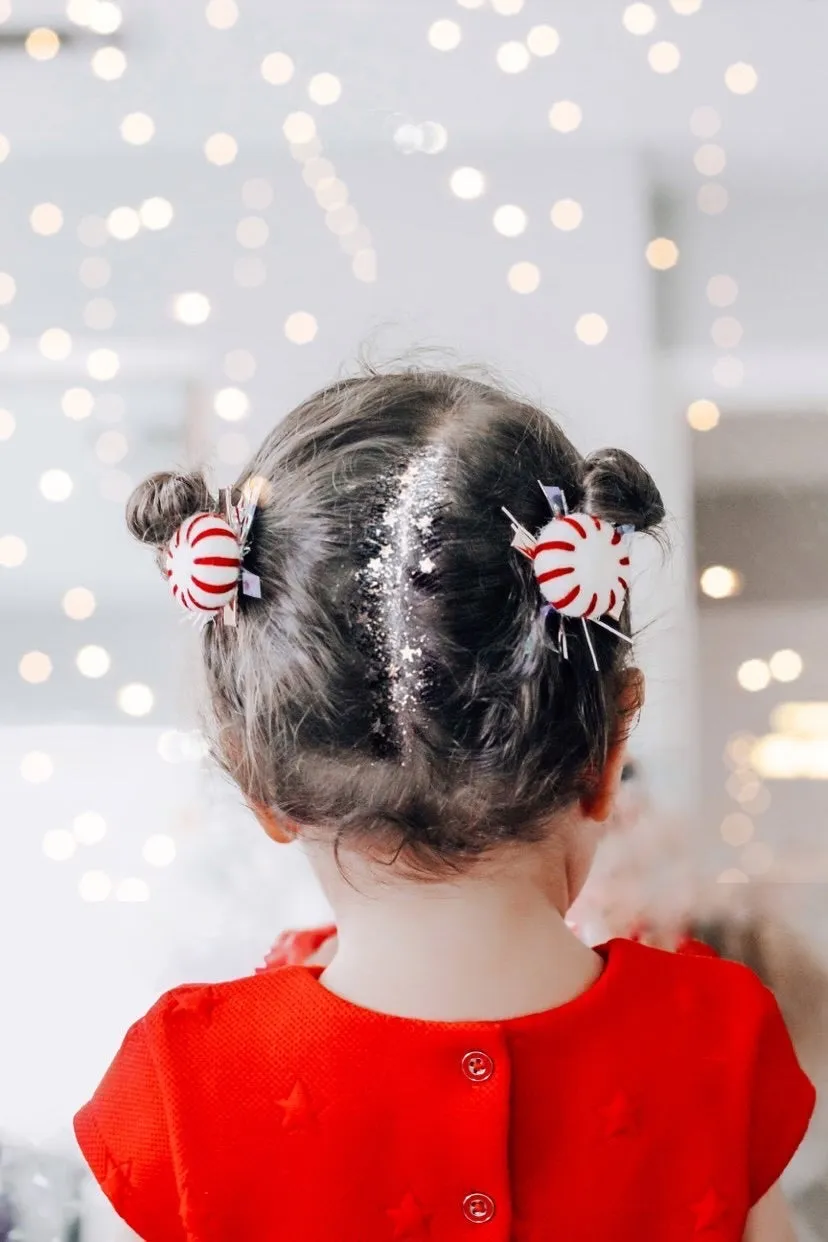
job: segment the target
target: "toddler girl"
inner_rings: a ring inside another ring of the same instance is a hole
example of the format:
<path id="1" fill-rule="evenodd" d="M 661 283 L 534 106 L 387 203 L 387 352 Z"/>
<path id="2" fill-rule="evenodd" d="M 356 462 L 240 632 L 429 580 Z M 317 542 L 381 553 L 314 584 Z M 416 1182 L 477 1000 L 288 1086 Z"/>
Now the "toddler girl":
<path id="1" fill-rule="evenodd" d="M 328 967 L 288 966 L 228 983 L 177 987 L 134 1025 L 92 1100 L 75 1119 L 85 1157 L 119 1212 L 147 1242 L 423 1242 L 535 1242 L 689 1242 L 781 1241 L 789 1236 L 775 1184 L 805 1132 L 814 1100 L 772 996 L 749 971 L 733 963 L 671 954 L 621 939 L 590 950 L 564 924 L 613 805 L 629 728 L 642 700 L 642 678 L 629 663 L 628 555 L 638 533 L 658 529 L 664 508 L 652 478 L 629 454 L 608 449 L 584 459 L 547 414 L 489 385 L 439 372 L 408 371 L 342 381 L 310 398 L 271 433 L 231 494 L 214 501 L 200 476 L 156 475 L 140 486 L 128 505 L 132 533 L 157 549 L 177 601 L 211 619 L 202 636 L 216 755 L 276 842 L 301 838 L 337 919 L 337 952 Z"/>

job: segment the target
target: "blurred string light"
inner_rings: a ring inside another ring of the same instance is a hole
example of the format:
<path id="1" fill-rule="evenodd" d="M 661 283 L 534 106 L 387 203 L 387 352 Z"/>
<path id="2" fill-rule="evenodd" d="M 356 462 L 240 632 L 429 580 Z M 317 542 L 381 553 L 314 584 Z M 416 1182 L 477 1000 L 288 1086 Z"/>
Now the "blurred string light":
<path id="1" fill-rule="evenodd" d="M 751 93 L 755 90 L 758 83 L 758 73 L 752 65 L 744 62 L 737 62 L 728 67 L 724 75 L 726 87 L 735 95 L 744 95 Z"/>
<path id="2" fill-rule="evenodd" d="M 292 79 L 295 69 L 294 63 L 290 56 L 282 52 L 276 52 L 266 55 L 261 64 L 261 74 L 265 81 L 273 85 L 285 85 Z"/>
<path id="3" fill-rule="evenodd" d="M 119 48 L 109 46 L 98 49 L 94 54 L 91 61 L 93 73 L 102 80 L 107 82 L 118 80 L 124 75 L 127 65 L 127 59 L 125 55 Z"/>
<path id="4" fill-rule="evenodd" d="M 111 278 L 112 272 L 111 264 L 105 259 L 97 257 L 88 257 L 81 261 L 79 273 L 81 282 L 86 288 L 97 289 L 106 286 Z"/>
<path id="5" fill-rule="evenodd" d="M 451 191 L 459 198 L 463 200 L 472 200 L 481 196 L 485 190 L 486 184 L 484 174 L 477 169 L 467 166 L 456 169 L 450 176 L 449 183 Z"/>
<path id="6" fill-rule="evenodd" d="M 427 121 L 419 124 L 408 122 L 398 125 L 394 132 L 393 139 L 395 146 L 404 154 L 420 153 L 425 154 L 436 154 L 444 150 L 448 142 L 448 132 L 442 124 L 432 121 Z"/>
<path id="7" fill-rule="evenodd" d="M 29 219 L 32 230 L 37 234 L 43 236 L 52 236 L 56 234 L 62 229 L 64 221 L 63 213 L 58 205 L 50 203 L 41 203 L 32 208 Z"/>
<path id="8" fill-rule="evenodd" d="M 54 861 L 64 861 L 73 856 L 77 848 L 77 841 L 67 829 L 50 829 L 43 836 L 42 849 L 45 856 Z"/>
<path id="9" fill-rule="evenodd" d="M 523 233 L 527 226 L 527 214 L 521 207 L 514 205 L 504 205 L 497 208 L 493 216 L 493 224 L 496 231 L 505 237 L 514 237 Z"/>
<path id="10" fill-rule="evenodd" d="M 237 23 L 239 16 L 239 10 L 235 0 L 209 0 L 205 10 L 206 22 L 213 28 L 219 30 L 226 30 L 231 28 Z"/>
<path id="11" fill-rule="evenodd" d="M 87 370 L 91 378 L 104 382 L 114 378 L 120 368 L 120 360 L 118 354 L 113 350 L 104 348 L 91 351 L 87 358 Z"/>
<path id="12" fill-rule="evenodd" d="M 73 23 L 82 27 L 88 27 L 90 23 L 93 13 L 100 0 L 68 0 L 66 7 L 66 12 L 67 16 Z"/>
<path id="13" fill-rule="evenodd" d="M 526 44 L 529 50 L 533 55 L 542 58 L 554 55 L 560 47 L 560 35 L 554 27 L 544 24 L 540 24 L 531 28 L 527 36 Z"/>
<path id="14" fill-rule="evenodd" d="M 766 661 L 759 659 L 750 659 L 742 663 L 737 669 L 737 679 L 740 686 L 745 690 L 751 692 L 758 692 L 767 688 L 771 681 L 771 675 L 769 667 Z"/>
<path id="15" fill-rule="evenodd" d="M 142 858 L 149 864 L 158 868 L 166 867 L 172 864 L 176 858 L 177 850 L 175 840 L 167 834 L 158 833 L 151 836 L 145 841 L 142 851 Z"/>
<path id="16" fill-rule="evenodd" d="M 632 3 L 625 8 L 622 15 L 622 22 L 625 28 L 629 33 L 640 36 L 648 34 L 654 29 L 657 19 L 656 12 L 650 4 L 644 3 Z"/>
<path id="17" fill-rule="evenodd" d="M 312 76 L 308 84 L 308 95 L 315 104 L 322 106 L 331 105 L 340 99 L 342 91 L 342 86 L 339 78 L 328 72 L 321 72 Z"/>
<path id="18" fill-rule="evenodd" d="M 39 481 L 39 489 L 44 498 L 54 502 L 59 502 L 67 499 L 73 491 L 73 482 L 68 473 L 59 469 L 51 469 L 44 472 Z"/>
<path id="19" fill-rule="evenodd" d="M 149 687 L 140 683 L 132 683 L 122 687 L 118 692 L 117 699 L 118 706 L 125 714 L 135 717 L 142 717 L 150 713 L 154 704 L 154 695 Z"/>
<path id="20" fill-rule="evenodd" d="M 78 891 L 82 900 L 91 903 L 97 903 L 105 901 L 111 896 L 113 886 L 111 879 L 105 872 L 98 870 L 91 870 L 82 875 L 78 884 Z"/>
<path id="21" fill-rule="evenodd" d="M 99 813 L 92 811 L 86 811 L 75 816 L 72 827 L 73 834 L 78 843 L 85 845 L 91 845 L 99 843 L 106 836 L 107 826 L 105 820 Z"/>
<path id="22" fill-rule="evenodd" d="M 341 249 L 351 257 L 351 270 L 356 279 L 367 283 L 377 280 L 377 257 L 370 232 L 361 222 L 355 206 L 348 203 L 349 196 L 347 186 L 337 175 L 333 163 L 324 157 L 322 144 L 317 134 L 315 120 L 307 112 L 290 112 L 283 125 L 283 133 L 290 146 L 291 154 L 302 166 L 303 181 L 312 189 L 319 205 L 325 209 L 325 225 L 337 238 Z M 307 328 L 297 329 L 302 336 Z M 303 340 L 294 343 L 307 343 Z"/>
<path id="23" fill-rule="evenodd" d="M 722 123 L 719 113 L 712 106 L 699 106 L 692 112 L 690 120 L 690 129 L 694 136 L 701 138 L 712 138 L 720 131 Z"/>
<path id="24" fill-rule="evenodd" d="M 59 328 L 51 328 L 42 333 L 38 342 L 39 351 L 44 358 L 51 361 L 62 361 L 70 356 L 72 349 L 72 337 L 66 330 Z"/>
<path id="25" fill-rule="evenodd" d="M 705 432 L 712 430 L 718 426 L 721 416 L 719 406 L 710 399 L 698 399 L 689 404 L 687 410 L 687 420 L 691 428 L 696 431 Z"/>
<path id="26" fill-rule="evenodd" d="M 709 215 L 718 215 L 727 208 L 729 201 L 729 193 L 725 187 L 717 183 L 708 183 L 700 187 L 697 194 L 697 205 L 702 212 Z"/>
<path id="27" fill-rule="evenodd" d="M 20 537 L 15 535 L 0 536 L 0 568 L 16 568 L 23 564 L 27 556 L 27 547 L 24 540 Z"/>
<path id="28" fill-rule="evenodd" d="M 694 163 L 698 172 L 705 176 L 714 177 L 720 175 L 726 166 L 727 158 L 724 149 L 717 144 L 707 143 L 699 147 L 694 156 Z"/>
<path id="29" fill-rule="evenodd" d="M 112 327 L 116 318 L 116 311 L 112 302 L 105 298 L 96 298 L 89 301 L 84 308 L 83 315 L 85 325 L 91 329 L 105 331 Z"/>
<path id="30" fill-rule="evenodd" d="M 89 417 L 94 409 L 95 401 L 93 394 L 86 388 L 75 387 L 65 391 L 61 399 L 61 407 L 64 414 L 70 419 L 79 421 Z"/>
<path id="31" fill-rule="evenodd" d="M 440 51 L 452 51 L 461 43 L 462 32 L 458 23 L 450 19 L 442 19 L 432 23 L 428 30 L 428 41 L 433 48 Z"/>
<path id="32" fill-rule="evenodd" d="M 142 878 L 130 877 L 119 882 L 115 890 L 116 900 L 126 903 L 141 903 L 150 900 L 150 888 Z"/>
<path id="33" fill-rule="evenodd" d="M 217 416 L 226 421 L 238 421 L 242 419 L 248 414 L 250 406 L 249 398 L 243 390 L 233 387 L 227 387 L 219 390 L 214 397 L 214 410 Z"/>
<path id="34" fill-rule="evenodd" d="M 522 261 L 512 265 L 509 269 L 507 276 L 508 285 L 515 293 L 528 294 L 536 291 L 540 284 L 541 278 L 540 270 L 536 264 L 528 261 Z"/>
<path id="35" fill-rule="evenodd" d="M 56 31 L 48 27 L 37 27 L 30 31 L 25 41 L 25 50 L 32 59 L 43 62 L 52 60 L 58 55 L 61 45 L 60 38 Z"/>
<path id="36" fill-rule="evenodd" d="M 773 654 L 769 660 L 769 668 L 773 678 L 782 683 L 789 683 L 798 679 L 803 672 L 804 664 L 802 657 L 793 649 L 781 649 Z"/>
<path id="37" fill-rule="evenodd" d="M 307 344 L 315 339 L 318 329 L 317 319 L 311 314 L 303 311 L 297 311 L 289 315 L 285 321 L 284 332 L 287 339 L 294 344 Z"/>
<path id="38" fill-rule="evenodd" d="M 16 428 L 16 421 L 12 413 L 6 409 L 0 408 L 0 441 L 4 441 L 10 439 Z"/>
<path id="39" fill-rule="evenodd" d="M 30 684 L 41 684 L 48 680 L 51 675 L 53 666 L 50 657 L 45 653 L 38 651 L 32 651 L 23 655 L 18 664 L 18 671 L 21 679 Z"/>
<path id="40" fill-rule="evenodd" d="M 651 267 L 659 271 L 666 271 L 676 266 L 679 259 L 679 249 L 674 240 L 664 237 L 659 237 L 652 240 L 646 247 L 646 259 Z"/>
<path id="41" fill-rule="evenodd" d="M 583 209 L 580 203 L 572 199 L 563 199 L 557 201 L 553 206 L 550 213 L 551 222 L 554 227 L 562 231 L 573 231 L 579 227 L 583 219 Z"/>
<path id="42" fill-rule="evenodd" d="M 652 45 L 648 52 L 648 62 L 655 73 L 667 75 L 673 72 L 679 67 L 681 60 L 681 54 L 679 48 L 674 44 L 668 41 L 661 41 Z"/>
<path id="43" fill-rule="evenodd" d="M 92 591 L 83 587 L 75 587 L 69 589 L 64 595 L 62 601 L 62 608 L 66 616 L 70 619 L 80 621 L 89 619 L 94 613 L 96 608 L 96 600 Z"/>
<path id="44" fill-rule="evenodd" d="M 169 227 L 174 217 L 174 210 L 172 205 L 165 197 L 149 197 L 141 203 L 138 213 L 141 225 L 152 231 L 159 231 Z"/>
<path id="45" fill-rule="evenodd" d="M 728 844 L 735 847 L 743 846 L 752 839 L 755 829 L 753 821 L 743 812 L 733 812 L 726 815 L 720 826 L 720 832 L 723 840 Z"/>
<path id="46" fill-rule="evenodd" d="M 174 299 L 172 309 L 173 316 L 178 322 L 190 326 L 200 325 L 206 322 L 211 312 L 211 304 L 209 299 L 205 294 L 195 291 L 189 291 L 177 295 Z"/>
<path id="47" fill-rule="evenodd" d="M 510 41 L 499 46 L 496 53 L 496 62 L 501 71 L 512 74 L 524 71 L 529 65 L 531 57 L 528 47 L 519 41 Z"/>
<path id="48" fill-rule="evenodd" d="M 98 679 L 106 675 L 111 666 L 111 658 L 108 652 L 103 647 L 96 645 L 87 645 L 78 651 L 75 662 L 78 670 L 83 676 L 92 679 Z"/>
<path id="49" fill-rule="evenodd" d="M 128 441 L 122 432 L 115 430 L 109 430 L 102 433 L 96 441 L 95 450 L 96 455 L 100 461 L 107 465 L 114 465 L 119 463 L 127 456 L 129 449 Z"/>
<path id="50" fill-rule="evenodd" d="M 219 132 L 209 136 L 204 145 L 204 151 L 207 161 L 217 166 L 225 166 L 234 162 L 238 153 L 238 143 L 232 135 L 223 132 Z"/>
<path id="51" fill-rule="evenodd" d="M 608 333 L 608 325 L 604 317 L 596 313 L 586 313 L 579 317 L 575 326 L 576 335 L 581 342 L 588 345 L 598 345 L 604 341 Z"/>
<path id="52" fill-rule="evenodd" d="M 552 129 L 562 134 L 572 133 L 580 127 L 583 117 L 582 110 L 578 104 L 572 101 L 566 100 L 556 102 L 550 109 L 548 115 L 549 124 Z"/>
<path id="53" fill-rule="evenodd" d="M 238 223 L 236 229 L 236 238 L 239 244 L 245 248 L 254 249 L 264 246 L 269 239 L 270 231 L 268 224 L 262 217 L 254 216 L 249 216 L 241 219 Z"/>
<path id="54" fill-rule="evenodd" d="M 699 582 L 703 594 L 714 599 L 730 598 L 741 593 L 743 582 L 741 575 L 734 569 L 720 565 L 714 565 L 706 568 L 702 571 Z"/>
<path id="55" fill-rule="evenodd" d="M 120 125 L 120 132 L 124 141 L 132 145 L 144 145 L 150 142 L 155 134 L 155 124 L 153 120 L 148 114 L 141 112 L 133 112 L 124 117 Z"/>
<path id="56" fill-rule="evenodd" d="M 481 8 L 486 4 L 487 0 L 457 0 L 457 3 L 463 8 L 471 10 Z"/>
<path id="57" fill-rule="evenodd" d="M 728 349 L 736 348 L 740 344 L 743 334 L 743 328 L 740 322 L 732 317 L 727 316 L 716 318 L 711 327 L 711 337 L 713 341 L 719 348 Z"/>
<path id="58" fill-rule="evenodd" d="M 28 782 L 36 784 L 44 783 L 51 779 L 54 773 L 54 763 L 51 757 L 43 752 L 33 751 L 23 756 L 20 766 L 21 777 Z"/>
<path id="59" fill-rule="evenodd" d="M 500 15 L 505 16 L 514 16 L 521 12 L 524 6 L 525 0 L 491 0 L 491 5 L 494 11 Z"/>
<path id="60" fill-rule="evenodd" d="M 676 13 L 680 15 L 693 15 L 701 9 L 703 0 L 670 0 L 671 6 Z"/>
<path id="61" fill-rule="evenodd" d="M 711 305 L 721 308 L 732 305 L 738 299 L 739 289 L 738 284 L 732 276 L 725 274 L 718 274 L 708 280 L 706 288 L 706 296 Z"/>

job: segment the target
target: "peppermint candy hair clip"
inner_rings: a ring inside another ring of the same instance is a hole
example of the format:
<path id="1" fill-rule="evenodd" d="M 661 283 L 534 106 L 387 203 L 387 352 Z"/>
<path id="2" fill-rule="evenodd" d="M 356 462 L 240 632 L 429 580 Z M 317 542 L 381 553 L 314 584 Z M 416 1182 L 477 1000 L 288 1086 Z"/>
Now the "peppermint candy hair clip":
<path id="1" fill-rule="evenodd" d="M 619 621 L 628 590 L 628 575 L 630 562 L 628 537 L 634 530 L 632 526 L 617 527 L 591 514 L 569 513 L 562 489 L 540 484 L 553 512 L 553 518 L 533 537 L 506 508 L 502 509 L 512 524 L 514 533 L 512 545 L 532 562 L 536 579 L 544 600 L 540 615 L 545 619 L 551 610 L 560 615 L 559 640 L 562 656 L 568 660 L 568 652 L 565 622 L 567 618 L 581 620 L 587 645 L 596 671 L 599 667 L 587 622 L 595 623 L 629 644 L 633 640 L 601 618 L 607 616 Z"/>
<path id="2" fill-rule="evenodd" d="M 244 568 L 244 560 L 249 551 L 249 535 L 263 485 L 258 481 L 244 485 L 239 505 L 232 505 L 230 489 L 223 490 L 221 503 L 226 515 L 215 512 L 201 512 L 185 520 L 178 529 L 168 545 L 164 570 L 174 598 L 198 625 L 204 625 L 219 617 L 228 626 L 236 626 L 239 588 L 247 596 L 261 598 L 261 583 L 259 578 Z"/>

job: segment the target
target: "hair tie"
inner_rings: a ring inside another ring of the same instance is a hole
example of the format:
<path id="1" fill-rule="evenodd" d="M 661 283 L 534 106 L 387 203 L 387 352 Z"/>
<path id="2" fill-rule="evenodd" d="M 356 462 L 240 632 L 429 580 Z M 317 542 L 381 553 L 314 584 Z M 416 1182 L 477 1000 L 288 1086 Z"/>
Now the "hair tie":
<path id="1" fill-rule="evenodd" d="M 201 512 L 188 518 L 178 527 L 167 548 L 164 571 L 174 599 L 198 621 L 204 624 L 218 618 L 231 627 L 236 624 L 239 588 L 249 596 L 261 598 L 261 580 L 244 568 L 244 560 L 250 549 L 248 539 L 262 486 L 245 485 L 239 505 L 232 505 L 230 488 L 220 494 L 219 507 L 224 506 L 226 517 L 217 512 Z"/>
<path id="2" fill-rule="evenodd" d="M 562 655 L 568 658 L 565 618 L 580 619 L 595 669 L 599 667 L 586 621 L 591 621 L 628 643 L 633 640 L 601 619 L 606 616 L 619 620 L 629 588 L 628 579 L 630 561 L 628 539 L 631 527 L 621 528 L 588 513 L 569 513 L 562 489 L 540 485 L 552 508 L 553 518 L 533 537 L 507 509 L 503 509 L 512 524 L 514 533 L 512 545 L 532 562 L 536 580 L 545 603 L 541 609 L 543 619 L 552 611 L 560 615 L 559 637 Z"/>

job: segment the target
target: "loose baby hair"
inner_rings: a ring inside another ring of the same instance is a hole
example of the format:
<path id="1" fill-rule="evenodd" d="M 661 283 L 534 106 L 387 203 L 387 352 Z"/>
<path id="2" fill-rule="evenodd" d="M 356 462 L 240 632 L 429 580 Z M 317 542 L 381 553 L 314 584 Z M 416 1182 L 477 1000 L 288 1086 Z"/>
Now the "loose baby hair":
<path id="1" fill-rule="evenodd" d="M 512 549 L 504 505 L 529 532 L 549 521 L 549 507 L 538 481 L 561 487 L 570 508 L 640 531 L 654 531 L 665 517 L 661 496 L 647 471 L 628 453 L 610 448 L 583 458 L 550 415 L 486 382 L 442 371 L 407 369 L 338 381 L 306 400 L 269 434 L 233 489 L 234 500 L 252 476 L 262 487 L 245 564 L 261 581 L 261 599 L 240 596 L 236 626 L 206 626 L 203 639 L 214 754 L 248 799 L 295 821 L 305 831 L 401 855 L 423 876 L 455 870 L 506 841 L 541 840 L 553 815 L 587 792 L 624 720 L 622 704 L 629 645 L 601 629 L 594 630 L 597 673 L 583 633 L 573 626 L 565 660 L 556 647 L 557 624 L 539 616 L 540 598 L 531 566 Z M 141 483 L 128 503 L 128 526 L 137 539 L 163 550 L 183 520 L 215 504 L 201 475 L 158 474 Z M 616 624 L 630 634 L 628 602 Z"/>

